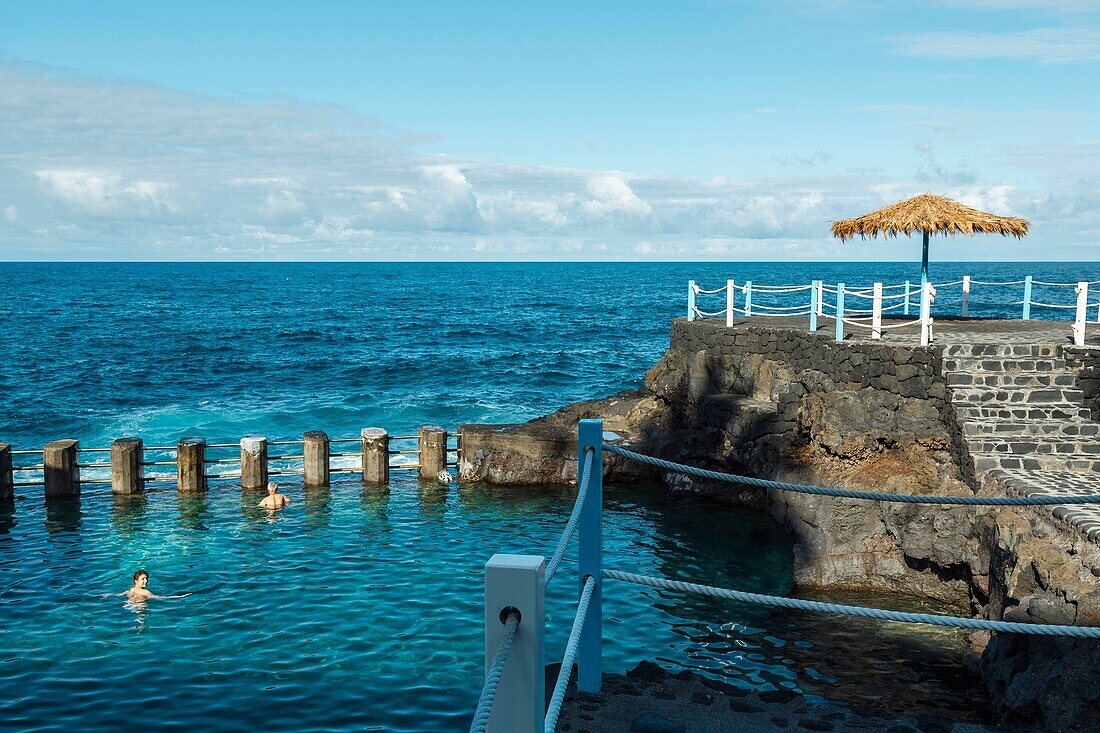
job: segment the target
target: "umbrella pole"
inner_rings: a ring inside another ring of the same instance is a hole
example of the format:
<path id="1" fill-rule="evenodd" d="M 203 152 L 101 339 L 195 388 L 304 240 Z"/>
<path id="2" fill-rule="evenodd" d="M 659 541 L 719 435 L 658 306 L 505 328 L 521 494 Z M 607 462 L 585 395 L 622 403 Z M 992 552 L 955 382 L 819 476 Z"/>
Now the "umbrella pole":
<path id="1" fill-rule="evenodd" d="M 928 282 L 928 258 L 929 236 L 929 232 L 925 231 L 923 233 L 922 269 L 922 282 Z"/>

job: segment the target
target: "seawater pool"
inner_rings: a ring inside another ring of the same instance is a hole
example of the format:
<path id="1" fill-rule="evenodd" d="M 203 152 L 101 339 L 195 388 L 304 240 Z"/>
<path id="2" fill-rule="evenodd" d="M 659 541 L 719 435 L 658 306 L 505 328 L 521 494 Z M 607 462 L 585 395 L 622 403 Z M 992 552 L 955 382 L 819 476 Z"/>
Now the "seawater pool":
<path id="1" fill-rule="evenodd" d="M 285 487 L 294 504 L 276 515 L 253 507 L 258 498 L 222 481 L 205 496 L 182 497 L 172 488 L 118 501 L 103 491 L 87 491 L 79 504 L 44 505 L 37 495 L 0 508 L 0 727 L 13 730 L 110 730 L 129 725 L 168 730 L 463 731 L 468 727 L 482 679 L 482 566 L 493 552 L 551 553 L 571 509 L 574 490 L 558 487 L 431 486 L 398 477 L 387 491 L 347 481 L 322 490 Z M 798 689 L 819 697 L 860 701 L 899 710 L 934 699 L 936 711 L 978 716 L 977 694 L 957 665 L 961 636 L 876 622 L 814 618 L 609 582 L 605 593 L 606 671 L 624 672 L 643 659 L 694 670 L 746 687 Z M 768 593 L 788 594 L 791 586 L 790 539 L 769 517 L 753 511 L 641 487 L 611 486 L 606 489 L 605 555 L 608 566 Z M 575 546 L 548 592 L 547 663 L 560 661 L 576 601 Z M 119 596 L 138 567 L 151 573 L 150 588 L 161 594 L 191 593 L 184 599 L 151 601 L 144 609 L 129 608 Z"/>

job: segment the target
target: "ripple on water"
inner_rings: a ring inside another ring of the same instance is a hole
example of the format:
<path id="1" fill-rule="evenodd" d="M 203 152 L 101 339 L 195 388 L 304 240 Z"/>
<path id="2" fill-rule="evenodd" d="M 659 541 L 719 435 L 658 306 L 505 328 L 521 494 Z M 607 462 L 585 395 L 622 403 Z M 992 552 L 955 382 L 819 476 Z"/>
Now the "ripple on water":
<path id="1" fill-rule="evenodd" d="M 386 491 L 346 483 L 320 493 L 288 485 L 292 507 L 276 516 L 257 510 L 234 489 L 221 484 L 204 499 L 158 491 L 137 502 L 114 502 L 109 495 L 88 494 L 60 525 L 35 499 L 20 499 L 0 541 L 0 715 L 19 729 L 110 730 L 127 722 L 136 708 L 164 727 L 207 729 L 457 731 L 467 728 L 482 674 L 481 626 L 482 566 L 492 551 L 550 552 L 567 517 L 572 495 L 559 488 L 520 490 L 457 485 L 444 490 L 423 490 L 406 477 Z M 606 593 L 607 670 L 623 672 L 645 657 L 697 670 L 745 687 L 790 687 L 835 697 L 856 689 L 900 694 L 916 677 L 965 712 L 968 689 L 952 676 L 942 646 L 906 656 L 907 637 L 893 628 L 864 626 L 854 630 L 759 609 L 614 583 Z M 606 556 L 622 567 L 770 593 L 788 593 L 791 580 L 789 540 L 769 518 L 753 512 L 648 490 L 607 489 Z M 570 559 L 548 595 L 548 660 L 561 656 L 577 594 Z M 878 640 L 880 674 L 869 685 L 862 673 L 831 655 L 867 634 Z M 150 571 L 156 592 L 192 594 L 134 609 L 117 596 L 138 566 Z M 901 658 L 913 668 L 900 673 L 888 664 Z"/>

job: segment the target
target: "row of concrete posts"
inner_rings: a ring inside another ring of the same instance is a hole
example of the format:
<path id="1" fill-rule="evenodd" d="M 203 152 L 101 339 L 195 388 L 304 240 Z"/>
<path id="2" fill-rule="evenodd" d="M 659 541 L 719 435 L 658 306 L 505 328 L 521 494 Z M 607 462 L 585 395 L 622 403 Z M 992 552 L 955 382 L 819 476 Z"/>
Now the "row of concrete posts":
<path id="1" fill-rule="evenodd" d="M 243 489 L 262 489 L 269 480 L 269 460 L 303 460 L 303 480 L 307 487 L 328 486 L 332 471 L 361 472 L 363 483 L 377 485 L 388 484 L 390 476 L 390 434 L 383 428 L 365 428 L 360 431 L 359 451 L 335 454 L 339 456 L 361 455 L 361 467 L 357 469 L 332 469 L 331 463 L 332 454 L 329 437 L 324 431 L 309 431 L 302 436 L 302 455 L 268 457 L 269 440 L 264 436 L 250 435 L 240 440 L 240 483 Z M 47 498 L 77 497 L 81 489 L 79 441 L 68 439 L 51 442 L 44 447 L 42 468 L 44 491 Z M 165 479 L 145 477 L 145 466 L 174 463 L 170 461 L 147 463 L 144 458 L 144 444 L 141 438 L 126 437 L 114 440 L 110 447 L 111 492 L 123 495 L 143 492 L 147 481 Z M 207 465 L 227 462 L 206 460 L 207 442 L 203 437 L 186 437 L 179 440 L 176 447 L 177 487 L 181 493 L 201 492 L 207 489 L 209 479 L 218 477 L 207 473 Z M 422 426 L 418 432 L 418 474 L 421 479 L 436 480 L 447 468 L 447 449 L 448 433 L 442 426 Z M 8 443 L 0 443 L 0 500 L 14 496 L 12 448 Z"/>

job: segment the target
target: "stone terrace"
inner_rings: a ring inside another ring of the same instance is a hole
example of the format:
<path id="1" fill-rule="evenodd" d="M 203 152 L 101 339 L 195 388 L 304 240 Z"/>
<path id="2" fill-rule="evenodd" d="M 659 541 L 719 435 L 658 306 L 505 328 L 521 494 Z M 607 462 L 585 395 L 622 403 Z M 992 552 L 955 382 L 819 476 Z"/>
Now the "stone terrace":
<path id="1" fill-rule="evenodd" d="M 946 318 L 935 321 L 933 352 L 959 432 L 960 456 L 973 486 L 994 484 L 1010 494 L 1100 494 L 1100 423 L 1096 419 L 1100 402 L 1100 326 L 1093 326 L 1084 346 L 1073 346 L 1069 322 Z M 1096 542 L 1100 542 L 1100 505 L 1053 506 L 1054 515 Z M 919 348 L 919 329 L 915 326 L 884 330 L 882 340 L 872 340 L 867 329 L 847 327 L 845 342 Z M 761 317 L 735 318 L 733 329 L 764 327 L 808 331 L 807 317 Z M 834 321 L 822 318 L 814 338 L 834 341 Z M 708 318 L 707 326 L 719 325 Z"/>

